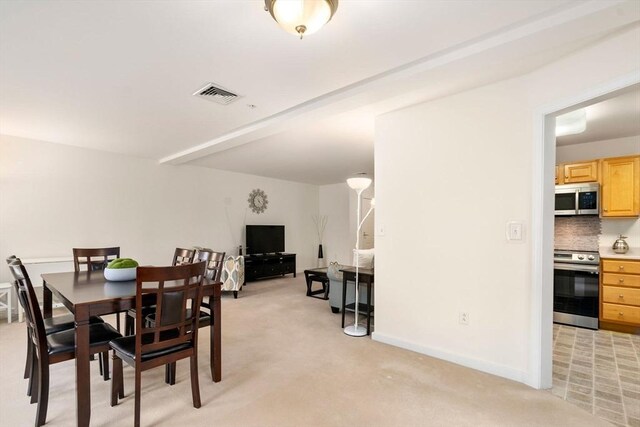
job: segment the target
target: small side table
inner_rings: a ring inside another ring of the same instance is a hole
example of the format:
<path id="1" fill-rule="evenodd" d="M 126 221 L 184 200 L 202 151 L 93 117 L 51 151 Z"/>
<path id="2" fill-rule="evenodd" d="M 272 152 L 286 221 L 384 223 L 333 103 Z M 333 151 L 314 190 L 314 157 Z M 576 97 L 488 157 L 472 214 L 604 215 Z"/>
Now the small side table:
<path id="1" fill-rule="evenodd" d="M 351 267 L 340 270 L 343 274 L 343 284 L 342 307 L 342 328 L 345 328 L 345 309 L 355 310 L 355 304 L 358 303 L 358 312 L 367 314 L 367 335 L 370 335 L 371 325 L 371 317 L 374 308 L 371 304 L 371 293 L 374 280 L 374 269 L 359 268 L 358 277 L 360 284 L 367 284 L 367 305 L 359 303 L 359 301 L 354 301 L 354 303 L 345 305 L 346 301 L 346 291 L 348 282 L 355 283 L 356 270 L 355 267 Z"/>
<path id="2" fill-rule="evenodd" d="M 330 287 L 329 280 L 327 276 L 327 267 L 322 268 L 310 269 L 304 271 L 307 288 L 306 296 L 320 299 L 324 300 L 328 300 L 329 288 Z M 322 284 L 322 289 L 312 290 L 312 282 L 318 282 Z M 321 294 L 323 296 L 316 296 Z"/>

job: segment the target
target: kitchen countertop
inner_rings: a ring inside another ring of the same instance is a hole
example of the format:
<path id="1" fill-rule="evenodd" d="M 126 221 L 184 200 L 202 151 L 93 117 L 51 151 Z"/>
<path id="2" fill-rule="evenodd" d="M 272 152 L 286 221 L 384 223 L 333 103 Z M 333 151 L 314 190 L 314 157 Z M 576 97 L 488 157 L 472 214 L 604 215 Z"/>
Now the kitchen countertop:
<path id="1" fill-rule="evenodd" d="M 619 259 L 628 260 L 640 260 L 640 248 L 636 247 L 630 247 L 627 253 L 623 254 L 619 254 L 615 253 L 611 247 L 599 247 L 599 254 L 601 258 Z"/>

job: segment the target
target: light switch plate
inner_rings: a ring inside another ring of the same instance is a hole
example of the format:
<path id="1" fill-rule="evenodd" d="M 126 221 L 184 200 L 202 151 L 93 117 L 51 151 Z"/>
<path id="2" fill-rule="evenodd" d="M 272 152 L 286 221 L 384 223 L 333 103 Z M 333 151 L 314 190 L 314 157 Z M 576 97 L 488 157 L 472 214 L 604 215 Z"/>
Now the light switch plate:
<path id="1" fill-rule="evenodd" d="M 507 223 L 506 232 L 506 237 L 508 241 L 518 242 L 522 242 L 524 238 L 523 234 L 524 232 L 524 227 L 522 222 L 518 221 L 511 221 Z"/>

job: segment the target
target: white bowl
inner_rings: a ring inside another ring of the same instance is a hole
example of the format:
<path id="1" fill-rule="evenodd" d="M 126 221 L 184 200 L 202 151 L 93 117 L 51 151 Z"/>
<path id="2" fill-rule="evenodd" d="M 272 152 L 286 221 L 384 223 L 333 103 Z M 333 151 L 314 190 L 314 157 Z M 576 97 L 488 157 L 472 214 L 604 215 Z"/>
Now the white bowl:
<path id="1" fill-rule="evenodd" d="M 104 275 L 106 280 L 114 282 L 123 281 L 130 281 L 136 279 L 136 273 L 137 267 L 133 267 L 131 268 L 123 268 L 119 269 L 105 268 L 104 271 Z"/>

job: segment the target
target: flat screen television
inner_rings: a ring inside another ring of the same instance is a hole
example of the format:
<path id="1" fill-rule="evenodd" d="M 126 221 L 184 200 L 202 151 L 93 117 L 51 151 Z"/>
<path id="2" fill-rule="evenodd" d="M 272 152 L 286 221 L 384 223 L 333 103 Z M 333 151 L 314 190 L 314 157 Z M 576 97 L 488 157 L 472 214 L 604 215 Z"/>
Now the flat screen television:
<path id="1" fill-rule="evenodd" d="M 246 225 L 246 253 L 250 255 L 255 254 L 280 253 L 285 251 L 285 227 L 282 225 Z"/>

